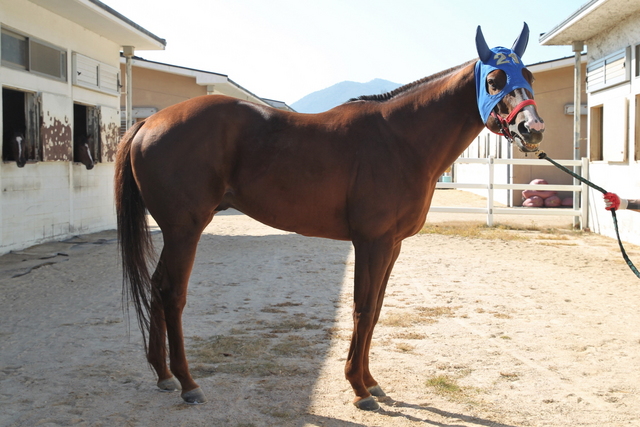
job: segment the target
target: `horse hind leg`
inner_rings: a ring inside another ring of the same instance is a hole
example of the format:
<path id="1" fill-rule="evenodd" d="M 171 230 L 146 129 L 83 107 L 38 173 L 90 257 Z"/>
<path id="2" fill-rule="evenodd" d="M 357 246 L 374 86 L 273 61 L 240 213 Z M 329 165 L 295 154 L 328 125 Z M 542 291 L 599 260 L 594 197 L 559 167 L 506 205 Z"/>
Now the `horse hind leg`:
<path id="1" fill-rule="evenodd" d="M 150 319 L 149 342 L 147 353 L 147 359 L 156 372 L 158 379 L 157 386 L 162 391 L 176 391 L 181 389 L 180 383 L 173 375 L 169 369 L 167 363 L 166 330 L 166 326 L 162 301 L 159 291 L 160 286 L 162 282 L 162 276 L 163 268 L 160 261 L 152 278 L 152 293 Z"/>
<path id="2" fill-rule="evenodd" d="M 156 370 L 159 379 L 158 386 L 165 389 L 177 389 L 178 381 L 182 391 L 181 396 L 185 402 L 194 404 L 206 402 L 204 394 L 198 385 L 191 376 L 184 347 L 184 338 L 182 324 L 182 315 L 186 302 L 188 281 L 194 262 L 198 240 L 204 227 L 191 225 L 163 230 L 164 245 L 156 273 L 157 281 L 153 283 L 157 288 L 158 301 L 161 306 L 157 306 L 156 316 L 152 318 L 155 334 L 150 334 L 150 348 L 149 359 Z M 166 365 L 166 350 L 164 350 L 164 335 L 165 329 L 169 345 L 169 370 Z M 155 337 L 152 344 L 151 337 Z"/>

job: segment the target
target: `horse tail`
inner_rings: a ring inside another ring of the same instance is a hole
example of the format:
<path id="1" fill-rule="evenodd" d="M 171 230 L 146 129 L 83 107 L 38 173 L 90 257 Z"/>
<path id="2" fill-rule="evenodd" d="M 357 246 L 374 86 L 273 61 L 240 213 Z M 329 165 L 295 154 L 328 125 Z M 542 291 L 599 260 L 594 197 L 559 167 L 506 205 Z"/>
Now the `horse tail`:
<path id="1" fill-rule="evenodd" d="M 148 262 L 154 253 L 153 246 L 146 218 L 146 208 L 138 186 L 134 178 L 130 152 L 133 139 L 145 121 L 133 125 L 123 137 L 119 145 L 116 157 L 114 187 L 117 223 L 117 236 L 123 271 L 123 302 L 128 313 L 129 302 L 133 302 L 146 350 L 147 344 L 146 336 L 150 326 L 149 315 L 150 311 L 151 279 L 148 266 Z"/>

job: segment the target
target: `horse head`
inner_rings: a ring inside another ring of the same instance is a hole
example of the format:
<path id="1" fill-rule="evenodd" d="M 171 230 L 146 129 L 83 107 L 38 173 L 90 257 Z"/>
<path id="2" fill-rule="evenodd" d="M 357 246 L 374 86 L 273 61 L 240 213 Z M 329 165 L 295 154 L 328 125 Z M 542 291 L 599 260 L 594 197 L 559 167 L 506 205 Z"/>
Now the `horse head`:
<path id="1" fill-rule="evenodd" d="M 80 136 L 74 141 L 74 160 L 83 164 L 84 164 L 87 170 L 91 170 L 94 166 L 95 163 L 91 153 L 94 140 L 92 135 L 87 136 L 86 135 Z"/>
<path id="2" fill-rule="evenodd" d="M 533 75 L 523 64 L 521 58 L 527 46 L 529 34 L 529 29 L 526 22 L 521 33 L 514 43 L 511 49 L 500 47 L 490 49 L 485 40 L 480 27 L 477 28 L 476 45 L 480 60 L 476 63 L 475 72 L 477 101 L 480 114 L 484 124 L 491 131 L 503 135 L 510 141 L 515 141 L 521 151 L 528 152 L 538 151 L 539 144 L 543 138 L 544 122 L 538 115 L 532 87 Z"/>
<path id="3" fill-rule="evenodd" d="M 12 135 L 10 142 L 10 148 L 12 160 L 15 160 L 18 167 L 21 168 L 25 166 L 27 159 L 26 150 L 27 152 L 27 144 L 23 133 L 18 131 L 14 131 Z"/>

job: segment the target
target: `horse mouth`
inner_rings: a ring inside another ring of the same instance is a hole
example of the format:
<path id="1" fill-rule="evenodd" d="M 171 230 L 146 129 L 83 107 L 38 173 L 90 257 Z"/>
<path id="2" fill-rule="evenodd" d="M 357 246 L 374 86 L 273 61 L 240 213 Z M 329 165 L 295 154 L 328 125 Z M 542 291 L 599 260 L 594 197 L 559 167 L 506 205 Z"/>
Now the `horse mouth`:
<path id="1" fill-rule="evenodd" d="M 540 142 L 542 141 L 543 137 L 543 132 L 535 131 L 530 131 L 525 127 L 521 124 L 517 126 L 510 126 L 510 130 L 519 149 L 524 152 L 534 152 L 539 151 Z"/>

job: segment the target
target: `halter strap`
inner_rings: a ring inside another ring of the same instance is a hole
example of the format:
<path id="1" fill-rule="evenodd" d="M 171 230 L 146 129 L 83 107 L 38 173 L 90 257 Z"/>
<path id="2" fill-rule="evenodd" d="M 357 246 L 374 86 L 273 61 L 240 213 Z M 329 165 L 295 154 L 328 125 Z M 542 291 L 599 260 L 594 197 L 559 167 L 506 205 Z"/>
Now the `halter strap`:
<path id="1" fill-rule="evenodd" d="M 488 129 L 495 133 L 504 136 L 511 141 L 513 140 L 513 137 L 508 129 L 508 125 L 513 121 L 518 113 L 527 106 L 532 105 L 538 107 L 534 99 L 528 99 L 519 103 L 511 112 L 506 119 L 499 114 L 495 112 L 495 110 L 490 113 L 491 116 L 495 118 L 498 122 L 501 128 L 501 132 L 496 132 L 490 129 Z"/>

